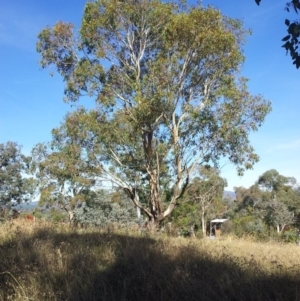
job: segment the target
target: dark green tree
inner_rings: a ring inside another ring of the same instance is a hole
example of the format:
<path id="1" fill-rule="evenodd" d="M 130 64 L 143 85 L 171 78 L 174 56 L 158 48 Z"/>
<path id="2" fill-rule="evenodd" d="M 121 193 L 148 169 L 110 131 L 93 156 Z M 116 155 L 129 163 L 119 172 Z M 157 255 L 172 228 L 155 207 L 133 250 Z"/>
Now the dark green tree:
<path id="1" fill-rule="evenodd" d="M 36 182 L 33 178 L 29 176 L 29 169 L 30 157 L 25 156 L 21 152 L 21 146 L 14 142 L 8 142 L 5 144 L 0 144 L 0 205 L 11 204 L 11 202 L 22 203 L 20 202 L 27 201 L 25 202 L 31 201 L 37 188 Z"/>
<path id="2" fill-rule="evenodd" d="M 42 30 L 38 37 L 37 50 L 41 55 L 41 67 L 54 66 L 66 82 L 65 101 L 76 102 L 83 96 L 89 96 L 95 99 L 96 105 L 94 109 L 86 112 L 85 132 L 87 136 L 92 135 L 94 140 L 93 162 L 98 162 L 99 174 L 124 189 L 135 205 L 146 215 L 154 226 L 171 214 L 177 202 L 184 194 L 190 183 L 191 176 L 197 166 L 209 163 L 218 166 L 220 157 L 228 157 L 231 162 L 236 165 L 240 175 L 246 169 L 251 168 L 258 158 L 248 140 L 249 133 L 257 130 L 270 110 L 270 103 L 259 96 L 252 96 L 247 90 L 247 80 L 239 76 L 240 67 L 244 60 L 242 49 L 247 32 L 242 28 L 241 22 L 221 15 L 219 11 L 212 8 L 205 9 L 201 6 L 190 6 L 182 1 L 174 3 L 167 2 L 143 0 L 121 2 L 116 0 L 100 0 L 86 4 L 81 27 L 77 36 L 72 23 L 59 22 L 52 28 L 48 27 Z M 172 195 L 164 207 L 160 181 L 166 174 L 171 177 Z M 138 191 L 144 187 L 150 190 L 147 196 L 147 205 L 141 204 Z M 144 179 L 148 182 L 146 187 L 143 183 Z"/>
<path id="3" fill-rule="evenodd" d="M 286 186 L 290 184 L 294 185 L 296 181 L 294 178 L 290 178 L 280 175 L 279 172 L 274 169 L 272 169 L 265 172 L 265 173 L 260 176 L 257 183 L 265 190 L 277 192 Z"/>
<path id="4" fill-rule="evenodd" d="M 293 212 L 289 211 L 287 206 L 284 203 L 277 200 L 276 196 L 274 196 L 273 199 L 270 199 L 263 203 L 261 207 L 264 213 L 264 219 L 269 226 L 272 226 L 276 228 L 277 232 L 277 233 L 281 233 L 287 225 L 290 225 L 294 223 L 294 216 Z"/>

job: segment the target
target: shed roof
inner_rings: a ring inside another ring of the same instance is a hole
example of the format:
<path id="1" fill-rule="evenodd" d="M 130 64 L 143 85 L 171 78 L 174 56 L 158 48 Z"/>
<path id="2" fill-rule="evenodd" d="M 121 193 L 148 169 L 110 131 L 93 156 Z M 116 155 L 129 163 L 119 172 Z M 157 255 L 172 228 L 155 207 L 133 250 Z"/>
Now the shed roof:
<path id="1" fill-rule="evenodd" d="M 217 223 L 222 223 L 228 220 L 229 219 L 213 219 L 215 220 L 211 220 L 210 222 Z"/>

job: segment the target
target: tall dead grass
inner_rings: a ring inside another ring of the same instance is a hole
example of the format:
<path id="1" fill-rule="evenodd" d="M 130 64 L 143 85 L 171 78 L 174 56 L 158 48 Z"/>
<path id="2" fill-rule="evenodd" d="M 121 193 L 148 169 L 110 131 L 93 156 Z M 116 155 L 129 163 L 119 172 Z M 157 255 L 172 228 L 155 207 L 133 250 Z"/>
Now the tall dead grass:
<path id="1" fill-rule="evenodd" d="M 273 243 L 260 243 L 243 240 L 228 239 L 222 240 L 192 240 L 181 238 L 171 238 L 133 233 L 105 231 L 94 229 L 71 229 L 65 226 L 46 224 L 33 224 L 17 221 L 12 224 L 0 225 L 0 300 L 55 300 L 59 301 L 68 300 L 102 300 L 106 301 L 135 300 L 181 300 L 230 300 L 234 301 L 251 300 L 300 300 L 300 247 Z"/>

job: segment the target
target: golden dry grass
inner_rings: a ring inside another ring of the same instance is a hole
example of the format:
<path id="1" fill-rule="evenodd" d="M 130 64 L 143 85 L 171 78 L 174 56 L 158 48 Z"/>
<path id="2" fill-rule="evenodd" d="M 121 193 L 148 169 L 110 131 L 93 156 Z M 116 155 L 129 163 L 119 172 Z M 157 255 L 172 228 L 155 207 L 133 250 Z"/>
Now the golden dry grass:
<path id="1" fill-rule="evenodd" d="M 68 300 L 103 300 L 107 301 L 132 300 L 189 300 L 254 300 L 300 300 L 300 246 L 271 243 L 260 243 L 230 238 L 222 240 L 190 240 L 182 238 L 169 238 L 158 235 L 153 236 L 134 233 L 103 231 L 95 229 L 71 229 L 67 227 L 41 223 L 33 225 L 24 221 L 16 221 L 12 224 L 0 225 L 0 300 L 55 300 L 59 301 Z"/>

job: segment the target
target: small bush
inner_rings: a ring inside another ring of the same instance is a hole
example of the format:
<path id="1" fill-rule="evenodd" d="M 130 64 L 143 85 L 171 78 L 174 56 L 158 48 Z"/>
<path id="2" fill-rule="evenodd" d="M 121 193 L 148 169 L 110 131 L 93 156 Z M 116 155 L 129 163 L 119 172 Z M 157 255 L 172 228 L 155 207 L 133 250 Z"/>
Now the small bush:
<path id="1" fill-rule="evenodd" d="M 284 241 L 285 242 L 295 243 L 298 242 L 299 239 L 299 235 L 297 230 L 293 229 L 286 231 L 282 233 L 282 238 Z"/>
<path id="2" fill-rule="evenodd" d="M 51 218 L 52 222 L 57 223 L 57 222 L 61 222 L 65 220 L 66 220 L 66 214 L 64 213 L 59 212 L 55 211 L 56 212 L 51 212 Z"/>

